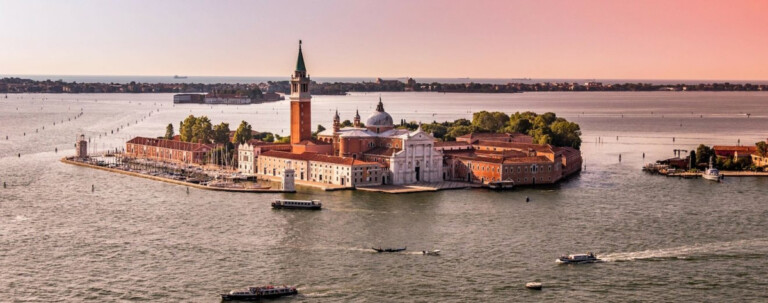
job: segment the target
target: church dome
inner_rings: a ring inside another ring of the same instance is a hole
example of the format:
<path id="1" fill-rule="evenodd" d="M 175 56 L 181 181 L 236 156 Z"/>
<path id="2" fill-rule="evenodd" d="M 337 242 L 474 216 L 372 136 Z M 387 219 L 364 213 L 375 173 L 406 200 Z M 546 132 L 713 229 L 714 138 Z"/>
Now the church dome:
<path id="1" fill-rule="evenodd" d="M 366 127 L 393 127 L 394 125 L 392 117 L 384 111 L 382 100 L 380 99 L 375 112 L 368 116 L 366 123 Z"/>

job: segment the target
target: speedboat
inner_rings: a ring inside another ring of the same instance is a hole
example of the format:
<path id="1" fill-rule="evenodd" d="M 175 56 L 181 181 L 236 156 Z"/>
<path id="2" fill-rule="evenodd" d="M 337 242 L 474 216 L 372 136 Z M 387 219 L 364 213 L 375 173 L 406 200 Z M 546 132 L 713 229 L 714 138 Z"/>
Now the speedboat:
<path id="1" fill-rule="evenodd" d="M 297 288 L 290 286 L 273 286 L 269 285 L 267 286 L 262 286 L 252 287 L 242 290 L 233 290 L 225 294 L 221 294 L 222 300 L 227 301 L 231 300 L 250 301 L 254 301 L 262 299 L 275 298 L 285 296 L 298 294 Z"/>
<path id="2" fill-rule="evenodd" d="M 422 251 L 423 256 L 424 255 L 439 256 L 441 251 L 439 250 L 424 250 L 426 251 Z"/>
<path id="3" fill-rule="evenodd" d="M 702 175 L 702 178 L 713 181 L 719 182 L 721 178 L 719 172 L 719 170 L 713 167 L 712 158 L 710 158 L 709 167 Z"/>
<path id="4" fill-rule="evenodd" d="M 379 253 L 388 252 L 401 252 L 406 250 L 407 248 L 408 247 L 398 248 L 383 248 L 379 247 L 379 248 L 372 247 L 372 249 Z"/>
<path id="5" fill-rule="evenodd" d="M 271 203 L 273 208 L 278 209 L 283 209 L 281 208 L 290 209 L 301 209 L 320 210 L 322 207 L 322 203 L 317 200 L 290 200 L 278 199 Z"/>
<path id="6" fill-rule="evenodd" d="M 594 253 L 590 252 L 586 254 L 580 254 L 564 255 L 557 259 L 555 263 L 564 264 L 578 264 L 593 263 L 602 262 L 602 260 L 597 258 Z"/>

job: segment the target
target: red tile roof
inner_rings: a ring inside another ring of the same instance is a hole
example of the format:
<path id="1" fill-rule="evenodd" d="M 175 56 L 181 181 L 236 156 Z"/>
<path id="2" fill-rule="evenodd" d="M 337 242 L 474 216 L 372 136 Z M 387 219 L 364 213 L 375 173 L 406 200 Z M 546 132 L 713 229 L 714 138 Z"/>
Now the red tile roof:
<path id="1" fill-rule="evenodd" d="M 383 147 L 377 147 L 366 152 L 363 154 L 369 155 L 373 155 L 390 156 L 395 155 L 393 154 L 401 150 L 399 149 Z"/>
<path id="2" fill-rule="evenodd" d="M 511 148 L 523 150 L 532 149 L 538 152 L 549 152 L 553 153 L 555 152 L 551 146 L 547 144 L 531 144 L 527 143 L 507 142 L 491 141 L 481 140 L 476 143 L 472 145 L 483 146 L 496 147 L 507 148 Z"/>
<path id="3" fill-rule="evenodd" d="M 261 156 L 295 160 L 323 162 L 330 163 L 346 165 L 373 165 L 382 166 L 378 163 L 374 162 L 368 162 L 359 160 L 349 157 L 340 157 L 336 156 L 324 155 L 308 152 L 297 154 L 289 152 L 277 151 L 268 151 L 261 154 Z"/>
<path id="4" fill-rule="evenodd" d="M 434 144 L 435 147 L 454 146 L 469 146 L 471 145 L 467 142 L 461 141 L 436 141 Z"/>
<path id="5" fill-rule="evenodd" d="M 151 146 L 156 147 L 167 148 L 176 150 L 191 151 L 206 151 L 215 147 L 211 144 L 206 144 L 186 142 L 181 141 L 161 139 L 141 137 L 136 137 L 126 142 L 128 144 L 133 144 Z"/>
<path id="6" fill-rule="evenodd" d="M 714 147 L 713 145 L 713 150 L 718 151 L 722 151 L 739 152 L 741 153 L 756 152 L 757 150 L 756 146 L 721 146 L 715 145 Z"/>

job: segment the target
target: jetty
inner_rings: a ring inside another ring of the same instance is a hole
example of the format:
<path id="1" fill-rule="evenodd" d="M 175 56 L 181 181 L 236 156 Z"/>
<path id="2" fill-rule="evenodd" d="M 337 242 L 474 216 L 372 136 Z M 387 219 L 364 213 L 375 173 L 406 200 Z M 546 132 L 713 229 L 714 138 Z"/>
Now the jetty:
<path id="1" fill-rule="evenodd" d="M 664 164 L 654 164 L 648 163 L 642 169 L 643 171 L 648 173 L 662 175 L 668 177 L 676 177 L 686 179 L 700 178 L 704 172 L 698 171 L 688 171 L 672 168 L 668 165 Z M 768 177 L 768 172 L 742 171 L 724 171 L 720 170 L 720 175 L 724 177 Z"/>
<path id="2" fill-rule="evenodd" d="M 273 189 L 269 187 L 238 187 L 222 186 L 202 184 L 183 180 L 179 180 L 159 175 L 153 175 L 145 172 L 129 170 L 125 168 L 116 166 L 107 166 L 101 165 L 97 162 L 84 161 L 75 157 L 66 157 L 59 160 L 63 163 L 100 170 L 127 175 L 137 177 L 179 185 L 200 189 L 218 191 L 249 193 L 294 193 L 296 190 Z"/>

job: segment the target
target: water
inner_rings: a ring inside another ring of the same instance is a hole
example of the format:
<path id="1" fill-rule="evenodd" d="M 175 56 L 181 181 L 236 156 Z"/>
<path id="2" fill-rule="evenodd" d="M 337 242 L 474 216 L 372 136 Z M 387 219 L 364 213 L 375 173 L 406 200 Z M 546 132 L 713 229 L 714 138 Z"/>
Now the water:
<path id="1" fill-rule="evenodd" d="M 393 118 L 428 122 L 470 117 L 472 110 L 553 111 L 581 124 L 584 133 L 582 149 L 587 167 L 580 175 L 558 185 L 499 192 L 474 189 L 403 195 L 389 195 L 353 191 L 327 192 L 301 188 L 298 194 L 244 194 L 203 191 L 132 177 L 62 164 L 56 160 L 72 153 L 76 134 L 85 133 L 99 150 L 119 147 L 130 136 L 162 136 L 169 121 L 176 127 L 187 114 L 208 115 L 215 123 L 226 121 L 234 128 L 243 119 L 259 130 L 288 134 L 288 102 L 243 106 L 172 105 L 170 94 L 40 95 L 12 95 L 0 101 L 0 180 L 9 186 L 0 191 L 0 301 L 218 301 L 217 293 L 259 283 L 297 284 L 302 295 L 280 301 L 322 302 L 337 301 L 369 302 L 428 301 L 451 302 L 484 301 L 620 302 L 627 301 L 745 302 L 767 300 L 768 230 L 767 178 L 729 178 L 719 184 L 698 180 L 669 179 L 640 173 L 642 163 L 671 156 L 673 149 L 691 149 L 700 144 L 750 144 L 768 137 L 768 93 L 702 93 L 656 92 L 652 93 L 560 93 L 484 94 L 388 93 L 380 95 Z M 330 126 L 333 110 L 338 108 L 343 119 L 351 119 L 358 108 L 364 118 L 375 108 L 379 94 L 356 94 L 349 96 L 317 96 L 313 98 L 313 123 Z M 327 208 L 319 212 L 272 211 L 267 203 L 278 197 L 321 199 Z M 609 262 L 583 266 L 558 266 L 553 262 L 560 254 L 593 250 Z M 372 246 L 409 246 L 406 254 L 377 254 L 368 249 Z M 542 281 L 545 288 L 539 293 L 522 287 L 529 281 Z M 443 256 L 431 257 L 412 253 L 427 249 L 442 249 Z"/>

